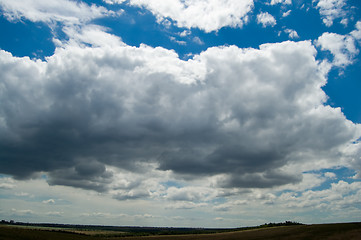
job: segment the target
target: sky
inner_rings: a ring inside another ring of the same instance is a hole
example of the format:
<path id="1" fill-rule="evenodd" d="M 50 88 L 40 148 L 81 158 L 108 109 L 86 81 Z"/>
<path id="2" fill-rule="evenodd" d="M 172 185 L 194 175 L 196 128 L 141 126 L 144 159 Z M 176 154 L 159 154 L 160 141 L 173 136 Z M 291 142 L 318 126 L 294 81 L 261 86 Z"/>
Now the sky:
<path id="1" fill-rule="evenodd" d="M 361 5 L 359 0 L 164 0 L 0 0 L 0 219 L 17 221 L 132 226 L 207 227 L 240 227 L 287 220 L 308 223 L 348 222 L 361 220 L 361 98 L 359 93 L 361 88 Z"/>

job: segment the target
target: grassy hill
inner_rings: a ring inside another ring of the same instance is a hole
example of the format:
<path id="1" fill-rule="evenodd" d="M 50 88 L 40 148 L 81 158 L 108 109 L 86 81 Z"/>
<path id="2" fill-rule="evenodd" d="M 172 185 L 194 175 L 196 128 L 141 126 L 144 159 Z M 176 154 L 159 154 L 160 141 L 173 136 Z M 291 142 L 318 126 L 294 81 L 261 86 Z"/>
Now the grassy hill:
<path id="1" fill-rule="evenodd" d="M 361 239 L 361 223 L 341 223 L 339 224 L 326 224 L 304 225 L 289 225 L 269 226 L 263 225 L 256 228 L 229 229 L 222 232 L 210 233 L 205 230 L 198 229 L 197 233 L 188 232 L 189 228 L 184 232 L 180 229 L 172 233 L 173 235 L 160 235 L 165 228 L 157 234 L 156 232 L 151 233 L 147 232 L 148 227 L 142 232 L 142 228 L 138 228 L 138 233 L 134 233 L 121 231 L 100 229 L 101 227 L 91 229 L 81 228 L 72 228 L 69 226 L 65 228 L 57 227 L 26 226 L 8 225 L 0 225 L 0 240 L 12 240 L 33 239 L 41 240 L 50 239 L 55 240 L 59 239 L 66 240 L 70 239 L 75 240 L 91 239 L 98 240 L 108 239 L 131 240 L 153 240 L 157 239 L 164 240 L 202 240 L 211 239 L 220 240 L 245 239 L 249 240 L 264 239 L 276 239 L 280 240 L 285 239 L 291 240 L 308 239 Z M 138 236 L 140 235 L 149 235 L 147 236 Z"/>

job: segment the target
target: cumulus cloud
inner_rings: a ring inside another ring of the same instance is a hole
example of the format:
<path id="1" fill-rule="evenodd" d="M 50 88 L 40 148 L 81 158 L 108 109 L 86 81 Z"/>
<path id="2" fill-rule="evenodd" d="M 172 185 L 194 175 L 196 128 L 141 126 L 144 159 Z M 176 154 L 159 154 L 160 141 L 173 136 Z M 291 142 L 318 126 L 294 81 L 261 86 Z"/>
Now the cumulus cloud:
<path id="1" fill-rule="evenodd" d="M 65 168 L 54 170 L 51 175 L 49 181 L 48 181 L 50 185 L 63 185 L 95 190 L 101 192 L 105 191 L 107 190 L 106 186 L 112 182 L 112 173 L 106 170 L 105 165 L 95 160 L 86 158 L 81 160 L 75 160 L 73 167 L 69 168 Z"/>
<path id="2" fill-rule="evenodd" d="M 134 6 L 146 8 L 156 16 L 159 22 L 170 19 L 179 27 L 186 28 L 198 28 L 208 32 L 216 31 L 223 27 L 229 26 L 230 27 L 242 27 L 248 20 L 247 14 L 253 9 L 253 0 L 245 0 L 241 1 L 235 0 L 222 0 L 218 1 L 204 0 L 188 0 L 184 1 L 178 0 L 167 1 L 147 0 L 130 0 L 128 4 Z"/>
<path id="3" fill-rule="evenodd" d="M 292 0 L 271 0 L 270 4 L 273 5 L 280 4 L 284 4 L 288 5 L 292 4 Z"/>
<path id="4" fill-rule="evenodd" d="M 262 12 L 257 15 L 257 20 L 258 24 L 262 24 L 262 25 L 264 28 L 268 26 L 272 26 L 272 27 L 276 25 L 276 20 L 272 15 L 267 12 Z"/>
<path id="5" fill-rule="evenodd" d="M 357 40 L 361 40 L 361 21 L 359 21 L 356 23 L 356 27 L 355 25 L 356 29 L 355 30 L 351 32 L 351 35 Z"/>
<path id="6" fill-rule="evenodd" d="M 15 182 L 12 178 L 8 177 L 0 177 L 0 189 L 13 189 L 15 186 Z"/>
<path id="7" fill-rule="evenodd" d="M 165 197 L 170 200 L 175 201 L 186 201 L 195 202 L 206 201 L 215 197 L 216 193 L 215 191 L 209 188 L 195 187 L 189 187 L 179 188 L 171 187 L 167 189 L 167 194 Z"/>
<path id="8" fill-rule="evenodd" d="M 53 199 L 50 199 L 42 201 L 42 203 L 47 204 L 54 204 L 55 202 L 55 200 Z"/>
<path id="9" fill-rule="evenodd" d="M 324 105 L 327 98 L 321 87 L 327 82 L 315 58 L 316 50 L 309 41 L 260 45 L 259 49 L 241 49 L 235 46 L 213 47 L 186 61 L 181 60 L 174 51 L 146 46 L 134 47 L 124 45 L 88 47 L 74 43 L 57 48 L 54 55 L 44 61 L 13 57 L 9 52 L 0 51 L 0 69 L 2 73 L 0 93 L 0 115 L 4 122 L 0 126 L 0 168 L 2 172 L 23 179 L 29 178 L 40 172 L 47 172 L 49 184 L 71 186 L 103 192 L 110 191 L 115 198 L 121 200 L 160 196 L 159 190 L 170 199 L 183 201 L 206 197 L 211 193 L 186 188 L 162 190 L 157 177 L 150 181 L 122 178 L 115 170 L 141 175 L 151 172 L 172 173 L 176 179 L 192 180 L 210 177 L 214 178 L 213 186 L 223 188 L 264 188 L 300 182 L 309 162 L 309 166 L 321 168 L 340 164 L 340 155 L 345 163 L 354 157 L 358 150 L 353 143 L 359 136 L 359 126 L 347 120 L 339 109 Z M 344 148 L 354 146 L 354 150 L 344 156 Z M 182 190 L 187 198 L 179 199 Z M 300 169 L 297 164 L 306 166 Z"/>
<path id="10" fill-rule="evenodd" d="M 360 187 L 360 182 L 348 183 L 343 181 L 339 181 L 339 182 L 331 184 L 331 188 L 323 190 L 318 191 L 310 190 L 306 191 L 297 197 L 292 193 L 285 193 L 280 196 L 280 200 L 284 202 L 284 206 L 288 208 L 305 208 L 320 209 L 326 211 L 331 209 L 331 207 L 333 211 L 345 211 L 345 209 L 349 208 L 360 202 L 359 198 L 361 194 Z"/>
<path id="11" fill-rule="evenodd" d="M 299 38 L 299 36 L 297 32 L 295 30 L 291 29 L 285 29 L 284 31 L 287 35 L 288 33 L 289 38 L 291 39 L 295 39 Z"/>
<path id="12" fill-rule="evenodd" d="M 33 215 L 36 213 L 32 210 L 28 209 L 20 210 L 13 208 L 11 210 L 14 215 L 19 216 Z"/>
<path id="13" fill-rule="evenodd" d="M 316 8 L 319 9 L 320 14 L 322 18 L 324 24 L 328 27 L 332 26 L 334 22 L 335 19 L 337 19 L 341 18 L 341 23 L 347 25 L 348 21 L 349 12 L 347 8 L 346 0 L 313 0 L 313 2 L 317 2 Z"/>
<path id="14" fill-rule="evenodd" d="M 336 66 L 340 67 L 344 67 L 354 62 L 354 57 L 355 57 L 359 52 L 355 45 L 355 42 L 353 37 L 349 35 L 342 35 L 334 33 L 329 33 L 327 32 L 322 34 L 317 40 L 316 43 L 323 50 L 329 51 L 334 57 L 332 63 Z"/>
<path id="15" fill-rule="evenodd" d="M 231 211 L 235 206 L 244 205 L 245 205 L 249 202 L 246 200 L 237 200 L 233 201 L 228 201 L 225 203 L 219 204 L 213 207 L 214 210 L 217 211 L 222 211 L 226 212 L 227 211 Z"/>
<path id="16" fill-rule="evenodd" d="M 113 197 L 118 200 L 131 200 L 148 198 L 150 195 L 150 193 L 145 189 L 134 189 L 136 190 L 124 191 L 119 191 L 116 193 L 112 193 L 114 194 Z"/>
<path id="17" fill-rule="evenodd" d="M 101 7 L 94 5 L 89 5 L 83 2 L 79 2 L 66 0 L 26 0 L 22 1 L 2 0 L 0 4 L 5 16 L 10 20 L 19 20 L 23 18 L 29 19 L 31 21 L 36 22 L 40 21 L 48 23 L 52 23 L 57 21 L 62 22 L 69 24 L 79 24 L 111 13 L 103 7 Z"/>

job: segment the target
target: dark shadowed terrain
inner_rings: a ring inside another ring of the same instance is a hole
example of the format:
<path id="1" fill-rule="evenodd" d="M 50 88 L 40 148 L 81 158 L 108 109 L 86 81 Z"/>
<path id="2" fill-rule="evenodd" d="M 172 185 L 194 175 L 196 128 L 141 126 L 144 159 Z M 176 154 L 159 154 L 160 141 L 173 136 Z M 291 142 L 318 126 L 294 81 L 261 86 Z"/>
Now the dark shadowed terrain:
<path id="1" fill-rule="evenodd" d="M 334 240 L 339 239 L 361 239 L 361 223 L 342 223 L 340 224 L 330 224 L 298 225 L 267 227 L 248 229 L 229 230 L 215 233 L 207 233 L 206 228 L 202 234 L 202 230 L 197 230 L 197 233 L 193 233 L 186 230 L 181 230 L 173 229 L 176 234 L 178 230 L 178 235 L 158 235 L 161 234 L 168 234 L 172 232 L 165 233 L 162 229 L 158 234 L 155 232 L 147 231 L 147 227 L 144 231 L 132 232 L 126 232 L 96 228 L 91 229 L 48 227 L 24 226 L 4 225 L 0 225 L 0 240 L 7 240 L 34 239 L 42 240 L 49 239 L 55 240 L 59 239 L 66 240 L 70 239 L 74 240 L 91 239 L 100 240 L 107 239 L 114 240 L 118 239 L 137 240 L 157 239 L 166 240 L 186 240 L 191 239 L 195 240 L 208 239 L 222 240 L 243 239 L 251 240 L 262 239 L 276 239 L 280 240 L 285 239 L 291 240 L 310 239 L 330 239 Z M 137 229 L 142 231 L 142 228 Z"/>

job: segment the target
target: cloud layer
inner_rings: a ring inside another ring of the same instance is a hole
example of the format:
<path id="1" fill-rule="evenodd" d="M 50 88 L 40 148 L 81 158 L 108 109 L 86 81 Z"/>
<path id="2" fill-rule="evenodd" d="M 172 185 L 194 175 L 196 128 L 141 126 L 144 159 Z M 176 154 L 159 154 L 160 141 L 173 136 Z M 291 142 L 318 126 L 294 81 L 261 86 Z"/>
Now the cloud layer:
<path id="1" fill-rule="evenodd" d="M 259 49 L 241 49 L 235 46 L 211 48 L 187 61 L 180 60 L 175 52 L 161 48 L 120 46 L 85 47 L 73 44 L 57 48 L 55 54 L 44 61 L 13 57 L 9 52 L 0 51 L 1 81 L 0 155 L 2 172 L 23 179 L 44 171 L 49 174 L 49 183 L 72 186 L 99 191 L 108 191 L 117 174 L 109 168 L 114 167 L 135 173 L 157 170 L 165 172 L 170 171 L 179 179 L 196 179 L 200 177 L 214 177 L 214 186 L 224 188 L 261 188 L 277 186 L 301 181 L 301 173 L 308 170 L 307 163 L 312 163 L 312 169 L 350 163 L 357 154 L 357 147 L 350 147 L 359 136 L 359 126 L 347 120 L 339 109 L 324 105 L 327 98 L 321 87 L 327 82 L 315 57 L 316 51 L 309 41 L 261 45 Z M 149 196 L 149 191 L 130 194 L 120 192 L 119 199 L 136 196 Z M 301 163 L 304 169 L 296 168 Z"/>
<path id="2" fill-rule="evenodd" d="M 349 20 L 348 18 L 349 12 L 348 5 L 346 4 L 346 0 L 315 0 L 317 1 L 312 1 L 317 3 L 316 8 L 319 9 L 320 14 L 322 18 L 324 24 L 328 27 L 332 26 L 334 22 L 334 20 L 339 19 L 342 24 L 347 25 Z"/>

